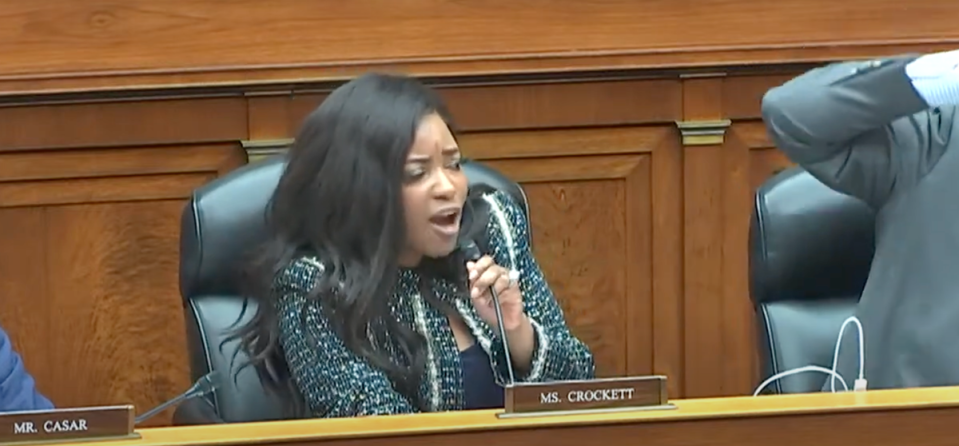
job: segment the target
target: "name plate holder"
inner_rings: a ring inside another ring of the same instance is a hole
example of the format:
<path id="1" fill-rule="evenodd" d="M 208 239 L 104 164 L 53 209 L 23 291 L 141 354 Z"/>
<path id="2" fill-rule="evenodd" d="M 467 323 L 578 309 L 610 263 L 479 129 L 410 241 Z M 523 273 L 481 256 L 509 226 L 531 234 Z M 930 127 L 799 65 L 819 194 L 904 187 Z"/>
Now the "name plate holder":
<path id="1" fill-rule="evenodd" d="M 676 408 L 668 402 L 666 376 L 645 376 L 643 377 L 623 377 L 576 381 L 562 381 L 539 383 L 520 383 L 505 387 L 505 412 L 498 414 L 498 418 L 504 418 L 616 412 L 642 410 L 668 410 Z"/>
<path id="2" fill-rule="evenodd" d="M 70 408 L 39 411 L 27 411 L 0 413 L 0 445 L 19 444 L 45 444 L 63 442 L 118 440 L 140 438 L 139 434 L 134 432 L 135 411 L 132 405 L 82 408 Z"/>

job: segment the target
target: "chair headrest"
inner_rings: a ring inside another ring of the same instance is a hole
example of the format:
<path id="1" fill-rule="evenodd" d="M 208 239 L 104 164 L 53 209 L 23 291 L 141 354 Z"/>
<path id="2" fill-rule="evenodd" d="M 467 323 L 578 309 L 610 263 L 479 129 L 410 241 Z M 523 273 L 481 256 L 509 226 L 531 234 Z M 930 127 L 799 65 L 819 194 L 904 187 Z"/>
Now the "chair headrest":
<path id="1" fill-rule="evenodd" d="M 816 300 L 861 294 L 869 272 L 874 251 L 875 212 L 861 200 L 832 190 L 801 168 L 795 167 L 781 172 L 765 182 L 756 193 L 749 238 L 751 296 L 755 305 L 782 300 Z"/>
<path id="2" fill-rule="evenodd" d="M 201 295 L 238 295 L 236 275 L 240 261 L 247 259 L 251 249 L 266 241 L 266 209 L 286 165 L 286 157 L 276 156 L 238 169 L 197 189 L 186 206 L 181 218 L 180 255 L 180 295 L 185 299 Z M 529 213 L 525 193 L 519 185 L 496 171 L 479 163 L 466 161 L 462 166 L 471 186 L 482 184 L 508 193 Z"/>

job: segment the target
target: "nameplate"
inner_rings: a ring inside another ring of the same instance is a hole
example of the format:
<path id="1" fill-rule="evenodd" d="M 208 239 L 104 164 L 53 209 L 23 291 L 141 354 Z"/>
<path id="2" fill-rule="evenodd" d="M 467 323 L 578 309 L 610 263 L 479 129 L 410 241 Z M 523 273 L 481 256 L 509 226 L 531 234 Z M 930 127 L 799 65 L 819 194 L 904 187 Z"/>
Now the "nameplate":
<path id="1" fill-rule="evenodd" d="M 505 388 L 505 412 L 500 417 L 617 411 L 630 410 L 670 409 L 675 407 L 668 403 L 666 376 L 646 376 L 642 377 L 624 377 L 577 381 L 561 381 L 541 383 L 519 383 Z"/>
<path id="2" fill-rule="evenodd" d="M 130 405 L 88 408 L 72 408 L 43 411 L 27 411 L 0 413 L 0 444 L 17 443 L 47 443 L 63 441 L 122 439 L 139 438 L 134 432 L 134 407 Z"/>

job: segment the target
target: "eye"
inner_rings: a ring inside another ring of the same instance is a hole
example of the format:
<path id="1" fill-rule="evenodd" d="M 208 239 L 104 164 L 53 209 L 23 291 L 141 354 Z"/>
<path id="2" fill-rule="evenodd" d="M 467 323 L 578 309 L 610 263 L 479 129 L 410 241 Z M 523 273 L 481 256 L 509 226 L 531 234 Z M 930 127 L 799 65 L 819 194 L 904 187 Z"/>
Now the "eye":
<path id="1" fill-rule="evenodd" d="M 422 169 L 407 169 L 404 174 L 404 180 L 407 182 L 414 182 L 419 180 L 424 177 L 425 173 Z"/>
<path id="2" fill-rule="evenodd" d="M 460 170 L 462 166 L 462 161 L 459 159 L 458 159 L 451 161 L 448 165 L 448 167 L 454 170 Z"/>

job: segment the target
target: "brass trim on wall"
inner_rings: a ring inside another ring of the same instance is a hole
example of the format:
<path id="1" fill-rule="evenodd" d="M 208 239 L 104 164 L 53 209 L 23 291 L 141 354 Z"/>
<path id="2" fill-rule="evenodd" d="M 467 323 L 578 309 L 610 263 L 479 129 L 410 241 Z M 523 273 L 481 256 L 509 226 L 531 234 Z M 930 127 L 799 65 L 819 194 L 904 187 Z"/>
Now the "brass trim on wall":
<path id="1" fill-rule="evenodd" d="M 691 71 L 678 74 L 681 80 L 692 79 L 717 78 L 723 78 L 728 76 L 728 73 L 724 71 Z"/>
<path id="2" fill-rule="evenodd" d="M 725 119 L 723 120 L 681 121 L 676 121 L 676 124 L 681 133 L 682 139 L 683 146 L 721 145 L 724 143 L 725 132 L 731 124 L 731 120 Z"/>
<path id="3" fill-rule="evenodd" d="M 240 141 L 242 147 L 245 151 L 247 155 L 248 163 L 252 163 L 270 156 L 284 153 L 292 145 L 294 140 L 291 137 L 286 139 L 260 140 L 246 140 Z"/>

